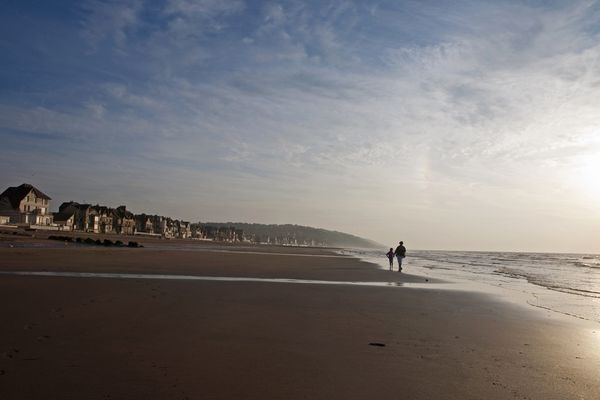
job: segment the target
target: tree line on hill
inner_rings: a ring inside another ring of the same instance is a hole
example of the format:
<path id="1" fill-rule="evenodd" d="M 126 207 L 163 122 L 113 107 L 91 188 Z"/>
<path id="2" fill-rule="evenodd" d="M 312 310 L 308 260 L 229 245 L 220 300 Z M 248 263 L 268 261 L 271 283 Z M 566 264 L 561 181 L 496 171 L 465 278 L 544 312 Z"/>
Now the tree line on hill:
<path id="1" fill-rule="evenodd" d="M 244 241 L 256 243 L 283 245 L 310 246 L 349 247 L 367 248 L 380 247 L 377 243 L 357 236 L 341 232 L 305 226 L 289 224 L 265 224 L 253 223 L 231 222 L 222 223 L 214 222 L 209 222 L 205 223 L 198 223 L 205 228 L 210 227 L 213 229 L 229 228 L 242 233 Z"/>

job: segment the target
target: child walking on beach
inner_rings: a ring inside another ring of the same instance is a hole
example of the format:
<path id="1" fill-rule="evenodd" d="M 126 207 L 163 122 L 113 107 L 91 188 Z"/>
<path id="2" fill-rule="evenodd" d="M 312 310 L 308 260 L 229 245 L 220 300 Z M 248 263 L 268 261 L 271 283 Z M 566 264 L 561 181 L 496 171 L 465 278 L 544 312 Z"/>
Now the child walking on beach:
<path id="1" fill-rule="evenodd" d="M 393 247 L 392 249 L 391 247 L 388 253 L 385 253 L 389 260 L 389 270 L 392 271 L 393 269 L 393 260 L 395 255 Z"/>

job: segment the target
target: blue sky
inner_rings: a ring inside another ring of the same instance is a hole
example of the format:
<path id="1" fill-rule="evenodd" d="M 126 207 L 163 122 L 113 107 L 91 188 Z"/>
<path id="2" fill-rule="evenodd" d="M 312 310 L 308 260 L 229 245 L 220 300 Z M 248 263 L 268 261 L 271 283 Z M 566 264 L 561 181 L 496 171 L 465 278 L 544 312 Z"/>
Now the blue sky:
<path id="1" fill-rule="evenodd" d="M 600 168 L 600 8 L 596 1 L 291 1 L 279 2 L 191 0 L 127 1 L 7 1 L 0 16 L 0 132 L 3 154 L 0 160 L 0 181 L 6 186 L 29 182 L 52 195 L 55 207 L 67 200 L 95 202 L 186 219 L 304 224 L 349 232 L 388 244 L 403 238 L 412 248 L 585 251 L 599 252 L 600 190 L 596 175 Z"/>

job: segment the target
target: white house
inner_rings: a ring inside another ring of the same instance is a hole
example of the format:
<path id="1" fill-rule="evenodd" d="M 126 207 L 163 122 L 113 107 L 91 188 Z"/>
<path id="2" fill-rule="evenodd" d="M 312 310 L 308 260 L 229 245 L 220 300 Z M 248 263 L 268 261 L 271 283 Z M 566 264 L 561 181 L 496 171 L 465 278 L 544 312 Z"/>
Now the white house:
<path id="1" fill-rule="evenodd" d="M 51 198 L 30 184 L 23 184 L 19 186 L 7 188 L 0 196 L 0 215 L 9 217 L 10 223 L 15 224 L 29 226 L 37 225 L 40 226 L 50 226 L 53 221 L 53 216 L 49 211 L 49 202 Z"/>

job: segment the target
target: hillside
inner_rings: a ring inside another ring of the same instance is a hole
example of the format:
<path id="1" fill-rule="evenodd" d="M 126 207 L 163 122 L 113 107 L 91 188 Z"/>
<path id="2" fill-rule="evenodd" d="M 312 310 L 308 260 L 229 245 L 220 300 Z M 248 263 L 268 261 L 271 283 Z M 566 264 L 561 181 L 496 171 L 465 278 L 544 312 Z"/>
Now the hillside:
<path id="1" fill-rule="evenodd" d="M 201 226 L 221 228 L 228 227 L 243 231 L 244 238 L 253 242 L 275 244 L 304 245 L 318 246 L 367 248 L 380 247 L 378 244 L 370 240 L 346 233 L 305 226 L 288 224 L 281 225 L 233 222 L 222 223 L 212 222 L 201 223 Z"/>

